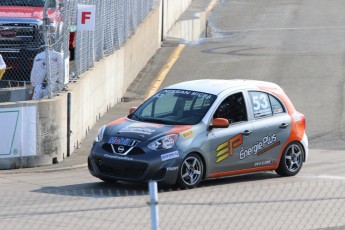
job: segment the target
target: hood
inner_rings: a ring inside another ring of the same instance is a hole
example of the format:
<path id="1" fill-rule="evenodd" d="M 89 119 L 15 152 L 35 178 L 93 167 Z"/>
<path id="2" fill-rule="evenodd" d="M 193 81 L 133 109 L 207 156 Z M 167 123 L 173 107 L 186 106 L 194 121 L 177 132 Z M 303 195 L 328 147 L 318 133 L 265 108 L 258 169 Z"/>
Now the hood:
<path id="1" fill-rule="evenodd" d="M 109 138 L 112 137 L 119 137 L 128 138 L 141 141 L 154 140 L 159 137 L 162 136 L 175 133 L 177 134 L 191 128 L 191 125 L 167 125 L 135 121 L 125 118 L 123 118 L 108 124 L 104 134 Z"/>
<path id="2" fill-rule="evenodd" d="M 21 6 L 0 6 L 0 17 L 3 18 L 33 18 L 43 20 L 43 7 L 39 7 Z M 54 10 L 48 10 L 48 14 L 51 19 L 55 17 L 56 11 Z"/>

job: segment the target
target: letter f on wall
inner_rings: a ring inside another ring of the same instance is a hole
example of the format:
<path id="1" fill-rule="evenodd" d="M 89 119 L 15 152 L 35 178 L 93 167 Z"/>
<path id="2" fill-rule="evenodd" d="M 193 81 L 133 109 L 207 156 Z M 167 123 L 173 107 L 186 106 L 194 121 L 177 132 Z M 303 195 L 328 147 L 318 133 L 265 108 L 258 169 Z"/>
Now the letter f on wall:
<path id="1" fill-rule="evenodd" d="M 90 19 L 91 17 L 91 12 L 82 12 L 82 16 L 81 19 L 82 17 L 82 22 L 80 23 L 85 24 L 86 23 L 86 19 Z"/>

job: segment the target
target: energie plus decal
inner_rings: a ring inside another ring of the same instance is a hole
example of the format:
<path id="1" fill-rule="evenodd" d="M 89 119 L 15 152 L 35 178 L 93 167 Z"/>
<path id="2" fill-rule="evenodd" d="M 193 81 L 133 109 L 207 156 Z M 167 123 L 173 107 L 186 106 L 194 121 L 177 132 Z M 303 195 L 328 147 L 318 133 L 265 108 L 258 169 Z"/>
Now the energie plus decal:
<path id="1" fill-rule="evenodd" d="M 254 155 L 259 155 L 264 153 L 270 150 L 279 145 L 280 145 L 280 141 L 277 141 L 276 134 L 271 134 L 273 135 L 264 136 L 261 141 L 257 141 L 254 145 L 246 149 L 243 147 L 241 148 L 240 153 L 240 160 L 242 160 L 249 156 Z"/>
<path id="2" fill-rule="evenodd" d="M 217 157 L 216 163 L 218 163 L 224 160 L 230 156 L 233 156 L 233 151 L 236 147 L 240 146 L 243 142 L 243 138 L 242 134 L 239 134 L 229 139 L 229 141 L 227 141 L 219 145 L 216 150 L 217 152 L 216 158 Z"/>

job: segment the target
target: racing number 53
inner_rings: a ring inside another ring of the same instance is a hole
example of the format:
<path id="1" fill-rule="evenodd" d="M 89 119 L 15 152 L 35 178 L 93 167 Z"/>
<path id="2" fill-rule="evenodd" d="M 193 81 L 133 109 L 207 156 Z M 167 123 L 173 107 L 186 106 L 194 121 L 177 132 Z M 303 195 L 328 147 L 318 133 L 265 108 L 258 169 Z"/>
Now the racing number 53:
<path id="1" fill-rule="evenodd" d="M 253 105 L 253 109 L 256 110 L 265 109 L 269 107 L 269 104 L 268 99 L 266 94 L 262 94 L 258 95 L 252 96 Z"/>
<path id="2" fill-rule="evenodd" d="M 263 92 L 251 91 L 249 93 L 251 100 L 255 119 L 256 118 L 264 117 L 265 116 L 272 115 L 272 112 L 269 99 L 267 94 Z"/>

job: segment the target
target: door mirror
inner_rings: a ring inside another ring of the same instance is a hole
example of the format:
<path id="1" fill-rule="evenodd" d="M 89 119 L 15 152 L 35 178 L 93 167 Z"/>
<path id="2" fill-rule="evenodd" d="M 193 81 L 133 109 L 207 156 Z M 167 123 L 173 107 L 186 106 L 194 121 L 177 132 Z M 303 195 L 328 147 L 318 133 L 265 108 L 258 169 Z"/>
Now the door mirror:
<path id="1" fill-rule="evenodd" d="M 129 114 L 131 114 L 138 108 L 136 107 L 132 107 L 131 109 L 130 107 Z"/>
<path id="2" fill-rule="evenodd" d="M 227 119 L 223 118 L 216 118 L 212 121 L 214 122 L 210 125 L 210 128 L 225 128 L 229 127 L 229 121 Z"/>

